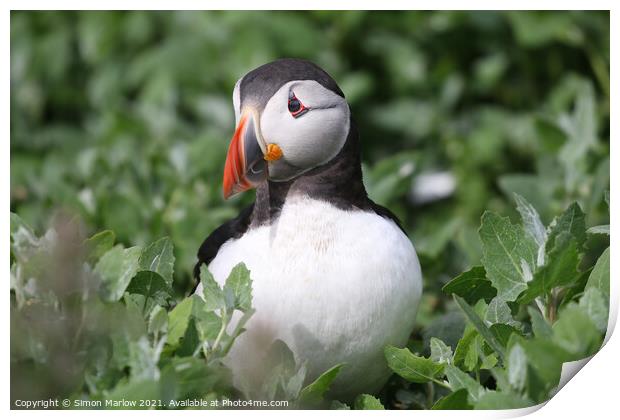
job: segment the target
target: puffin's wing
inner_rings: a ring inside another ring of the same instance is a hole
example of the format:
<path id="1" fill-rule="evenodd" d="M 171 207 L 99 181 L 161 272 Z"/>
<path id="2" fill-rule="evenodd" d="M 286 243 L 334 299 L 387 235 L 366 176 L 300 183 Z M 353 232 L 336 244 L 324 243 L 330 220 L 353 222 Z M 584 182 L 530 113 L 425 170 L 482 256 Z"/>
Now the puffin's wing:
<path id="1" fill-rule="evenodd" d="M 210 234 L 203 242 L 198 251 L 198 261 L 194 268 L 193 272 L 196 283 L 192 292 L 193 294 L 200 281 L 200 268 L 203 263 L 208 265 L 215 257 L 223 244 L 230 239 L 241 237 L 246 231 L 250 223 L 252 211 L 255 203 L 253 203 L 242 210 L 238 216 L 221 225 Z"/>
<path id="2" fill-rule="evenodd" d="M 407 235 L 399 220 L 397 216 L 388 209 L 380 205 L 369 199 L 368 199 L 370 203 L 371 207 L 376 214 L 382 217 L 392 220 L 400 229 L 405 235 Z"/>

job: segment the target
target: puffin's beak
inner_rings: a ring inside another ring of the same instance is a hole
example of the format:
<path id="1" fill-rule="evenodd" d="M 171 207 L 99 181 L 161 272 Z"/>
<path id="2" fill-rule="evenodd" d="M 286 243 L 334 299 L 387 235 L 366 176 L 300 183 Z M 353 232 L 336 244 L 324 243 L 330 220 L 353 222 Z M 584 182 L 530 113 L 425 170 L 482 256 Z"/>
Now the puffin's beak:
<path id="1" fill-rule="evenodd" d="M 225 199 L 233 195 L 254 187 L 259 184 L 267 178 L 267 163 L 263 158 L 263 151 L 261 150 L 254 113 L 248 112 L 244 112 L 241 118 L 228 148 L 228 154 L 224 168 L 224 197 Z"/>
<path id="2" fill-rule="evenodd" d="M 243 112 L 230 144 L 225 165 L 223 183 L 224 198 L 226 199 L 235 194 L 249 189 L 256 186 L 268 178 L 268 162 L 279 160 L 282 156 L 282 150 L 278 145 L 273 143 L 267 144 L 263 141 L 258 129 L 256 112 L 250 110 Z"/>
<path id="3" fill-rule="evenodd" d="M 268 174 L 267 164 L 260 146 L 255 114 L 252 112 L 244 112 L 241 117 L 230 144 L 224 169 L 223 186 L 224 198 L 226 199 L 235 194 L 249 189 L 256 186 L 266 179 Z"/>

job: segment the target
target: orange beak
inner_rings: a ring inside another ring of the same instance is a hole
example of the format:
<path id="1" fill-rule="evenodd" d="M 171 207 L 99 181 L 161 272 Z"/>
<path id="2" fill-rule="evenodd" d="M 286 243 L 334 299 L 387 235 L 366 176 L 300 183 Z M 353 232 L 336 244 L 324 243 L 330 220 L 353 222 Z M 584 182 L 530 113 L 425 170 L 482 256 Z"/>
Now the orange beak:
<path id="1" fill-rule="evenodd" d="M 230 143 L 224 170 L 223 185 L 224 198 L 227 199 L 233 195 L 247 190 L 256 186 L 267 179 L 268 173 L 267 162 L 261 149 L 259 141 L 259 136 L 257 132 L 257 127 L 254 114 L 250 113 L 244 113 L 241 118 Z"/>

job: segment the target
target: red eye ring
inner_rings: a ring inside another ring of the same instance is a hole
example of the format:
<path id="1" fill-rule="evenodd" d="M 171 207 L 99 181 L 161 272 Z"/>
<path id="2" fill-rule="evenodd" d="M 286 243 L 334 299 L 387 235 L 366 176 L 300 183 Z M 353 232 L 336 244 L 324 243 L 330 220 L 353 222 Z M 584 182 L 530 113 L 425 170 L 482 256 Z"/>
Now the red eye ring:
<path id="1" fill-rule="evenodd" d="M 292 116 L 296 118 L 307 112 L 310 108 L 304 106 L 302 102 L 298 99 L 292 91 L 291 91 L 289 95 L 288 104 L 288 109 Z"/>

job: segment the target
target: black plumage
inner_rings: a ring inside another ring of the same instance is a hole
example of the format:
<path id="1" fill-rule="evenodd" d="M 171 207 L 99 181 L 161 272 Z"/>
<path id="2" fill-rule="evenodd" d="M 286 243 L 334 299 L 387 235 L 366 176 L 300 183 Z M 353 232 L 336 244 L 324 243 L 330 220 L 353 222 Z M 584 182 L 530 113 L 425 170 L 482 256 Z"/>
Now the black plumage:
<path id="1" fill-rule="evenodd" d="M 200 282 L 200 269 L 202 264 L 208 265 L 215 257 L 223 244 L 230 239 L 241 237 L 246 231 L 249 225 L 254 203 L 242 210 L 237 217 L 226 222 L 213 231 L 202 243 L 197 253 L 198 261 L 194 267 L 193 274 L 196 281 L 191 293 L 193 294 Z"/>
<path id="2" fill-rule="evenodd" d="M 310 61 L 298 59 L 284 58 L 263 65 L 253 70 L 244 76 L 240 84 L 240 99 L 242 104 L 247 101 L 251 101 L 261 112 L 269 100 L 277 91 L 281 86 L 290 81 L 297 80 L 313 80 L 340 96 L 344 98 L 344 94 L 330 75 L 322 69 Z"/>

